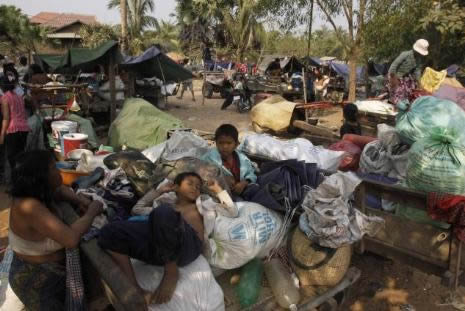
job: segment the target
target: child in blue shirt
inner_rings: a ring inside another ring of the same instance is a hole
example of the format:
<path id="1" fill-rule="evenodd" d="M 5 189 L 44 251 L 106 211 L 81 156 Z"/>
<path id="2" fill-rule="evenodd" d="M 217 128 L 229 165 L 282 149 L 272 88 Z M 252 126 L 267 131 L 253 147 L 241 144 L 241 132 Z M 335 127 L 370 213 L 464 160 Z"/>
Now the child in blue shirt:
<path id="1" fill-rule="evenodd" d="M 237 128 L 230 124 L 223 124 L 216 130 L 215 134 L 216 148 L 212 149 L 203 156 L 201 159 L 214 164 L 222 168 L 223 171 L 234 194 L 241 195 L 246 187 L 251 183 L 255 183 L 257 178 L 251 161 L 242 153 L 237 151 L 236 149 L 239 144 Z"/>

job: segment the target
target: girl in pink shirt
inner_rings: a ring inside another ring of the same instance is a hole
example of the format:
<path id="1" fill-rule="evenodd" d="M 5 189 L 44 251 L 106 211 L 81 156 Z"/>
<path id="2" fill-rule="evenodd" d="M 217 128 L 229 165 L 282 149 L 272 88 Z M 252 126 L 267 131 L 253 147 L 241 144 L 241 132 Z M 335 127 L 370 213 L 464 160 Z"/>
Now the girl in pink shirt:
<path id="1" fill-rule="evenodd" d="M 0 86 L 4 94 L 1 98 L 1 107 L 2 119 L 0 135 L 0 144 L 5 144 L 6 148 L 6 153 L 11 169 L 14 169 L 17 156 L 24 151 L 27 139 L 27 135 L 30 129 L 28 125 L 24 102 L 22 98 L 14 92 L 17 80 L 13 73 L 6 71 L 0 82 Z"/>

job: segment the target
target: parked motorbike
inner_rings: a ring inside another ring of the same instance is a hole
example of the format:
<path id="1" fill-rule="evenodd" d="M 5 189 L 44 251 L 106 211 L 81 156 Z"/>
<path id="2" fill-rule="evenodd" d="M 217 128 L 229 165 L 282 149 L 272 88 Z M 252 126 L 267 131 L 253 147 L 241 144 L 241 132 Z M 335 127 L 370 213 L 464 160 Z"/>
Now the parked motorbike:
<path id="1" fill-rule="evenodd" d="M 250 111 L 252 107 L 252 102 L 250 96 L 241 92 L 235 92 L 233 95 L 233 100 L 232 104 L 236 107 L 239 113 L 242 113 Z"/>
<path id="2" fill-rule="evenodd" d="M 204 97 L 208 98 L 212 98 L 214 92 L 215 93 L 220 93 L 221 98 L 226 98 L 228 93 L 228 89 L 232 88 L 231 87 L 230 83 L 226 80 L 223 73 L 220 74 L 222 75 L 214 74 L 207 74 L 205 81 L 202 88 L 202 93 Z"/>

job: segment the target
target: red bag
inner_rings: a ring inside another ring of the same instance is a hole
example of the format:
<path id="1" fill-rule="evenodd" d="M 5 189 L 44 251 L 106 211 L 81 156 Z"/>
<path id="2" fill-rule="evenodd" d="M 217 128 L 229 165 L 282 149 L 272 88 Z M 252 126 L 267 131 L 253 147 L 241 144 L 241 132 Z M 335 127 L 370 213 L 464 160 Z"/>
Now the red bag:
<path id="1" fill-rule="evenodd" d="M 339 166 L 339 170 L 344 171 L 350 171 L 348 170 L 354 171 L 358 170 L 359 166 L 359 162 L 362 151 L 360 147 L 353 143 L 349 141 L 342 140 L 338 142 L 331 145 L 328 149 L 335 151 L 345 151 L 346 153 L 343 158 Z M 358 136 L 361 137 L 363 136 Z"/>
<path id="2" fill-rule="evenodd" d="M 363 136 L 352 134 L 345 134 L 342 139 L 343 141 L 347 141 L 352 143 L 356 145 L 361 149 L 363 150 L 366 145 L 371 142 L 377 140 L 377 138 L 368 136 Z"/>

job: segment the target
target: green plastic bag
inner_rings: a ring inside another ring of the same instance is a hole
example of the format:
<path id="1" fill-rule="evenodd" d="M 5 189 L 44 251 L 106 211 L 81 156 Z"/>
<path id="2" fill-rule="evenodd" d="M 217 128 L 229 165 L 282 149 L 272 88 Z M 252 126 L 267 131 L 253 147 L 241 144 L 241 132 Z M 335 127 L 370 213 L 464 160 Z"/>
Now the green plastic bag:
<path id="1" fill-rule="evenodd" d="M 242 267 L 240 281 L 236 288 L 236 292 L 241 306 L 242 308 L 246 308 L 251 306 L 257 302 L 261 291 L 264 268 L 262 261 L 259 259 L 255 258 Z"/>
<path id="2" fill-rule="evenodd" d="M 416 99 L 409 107 L 403 100 L 396 105 L 399 111 L 396 120 L 396 130 L 400 136 L 402 141 L 410 145 L 423 138 L 430 136 L 433 128 L 441 128 L 451 130 L 456 133 L 456 137 L 461 144 L 465 146 L 465 131 L 463 130 L 465 123 L 465 111 L 452 101 L 445 100 L 430 96 L 426 96 Z"/>
<path id="3" fill-rule="evenodd" d="M 407 170 L 407 185 L 411 188 L 427 192 L 437 192 L 461 195 L 465 193 L 465 147 L 459 140 L 453 131 L 436 128 L 431 130 L 431 134 L 428 138 L 422 139 L 413 144 L 409 152 Z"/>

